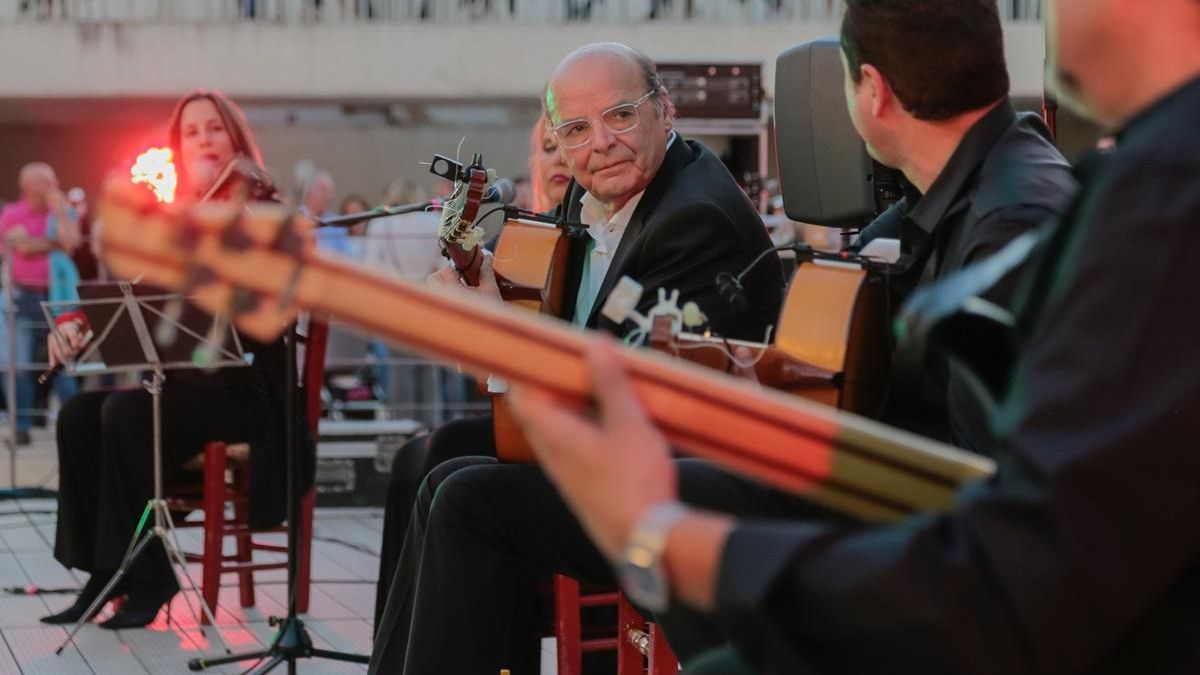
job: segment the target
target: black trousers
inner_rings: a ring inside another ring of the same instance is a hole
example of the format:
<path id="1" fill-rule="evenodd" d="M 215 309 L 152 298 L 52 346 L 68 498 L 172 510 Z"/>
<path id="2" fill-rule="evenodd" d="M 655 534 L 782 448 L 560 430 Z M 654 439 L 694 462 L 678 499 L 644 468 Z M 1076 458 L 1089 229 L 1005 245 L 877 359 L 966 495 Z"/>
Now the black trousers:
<path id="1" fill-rule="evenodd" d="M 412 439 L 399 449 L 394 457 L 385 509 L 373 627 L 377 629 L 391 585 L 399 564 L 402 547 L 420 485 L 433 469 L 443 462 L 463 456 L 496 457 L 492 416 L 457 419 L 443 424 L 431 433 Z"/>
<path id="2" fill-rule="evenodd" d="M 89 572 L 112 573 L 119 567 L 142 511 L 153 494 L 154 479 L 151 395 L 144 390 L 85 392 L 66 401 L 57 420 L 57 433 L 60 479 L 54 557 L 65 566 Z M 230 388 L 167 379 L 162 396 L 164 485 L 181 475 L 181 467 L 210 441 L 242 442 L 250 438 L 244 395 Z M 132 582 L 153 585 L 170 584 L 174 578 L 164 548 L 156 539 L 127 571 Z"/>
<path id="3" fill-rule="evenodd" d="M 542 470 L 534 465 L 503 465 L 490 458 L 462 458 L 438 466 L 421 486 L 385 611 L 377 631 L 370 673 L 491 675 L 506 667 L 517 675 L 536 671 L 536 662 L 529 663 L 527 624 L 521 611 L 530 595 L 529 581 L 560 572 L 593 583 L 614 584 L 612 570 L 582 529 Z M 743 517 L 825 517 L 825 512 L 798 497 L 769 489 L 731 474 L 704 460 L 678 460 L 681 497 L 686 503 Z M 725 641 L 717 628 L 697 613 L 680 612 L 667 636 L 682 659 Z"/>

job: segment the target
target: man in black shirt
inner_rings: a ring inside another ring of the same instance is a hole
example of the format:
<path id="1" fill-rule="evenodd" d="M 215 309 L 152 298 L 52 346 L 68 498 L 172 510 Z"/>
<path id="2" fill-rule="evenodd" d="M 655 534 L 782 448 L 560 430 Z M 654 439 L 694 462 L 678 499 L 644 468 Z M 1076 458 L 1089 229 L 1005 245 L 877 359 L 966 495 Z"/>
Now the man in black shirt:
<path id="1" fill-rule="evenodd" d="M 1058 216 L 1076 189 L 1068 164 L 1052 143 L 1048 129 L 1036 115 L 1018 115 L 1006 95 L 1009 87 L 999 18 L 993 0 L 852 2 L 841 29 L 842 58 L 847 70 L 847 94 L 851 117 L 870 154 L 881 163 L 901 170 L 910 185 L 904 197 L 863 231 L 856 248 L 880 237 L 900 239 L 904 256 L 900 270 L 892 273 L 891 285 L 904 300 L 913 289 L 992 254 L 1023 232 Z M 945 359 L 920 353 L 896 353 L 887 398 L 879 419 L 974 451 L 986 445 L 986 404 L 976 400 Z M 1009 309 L 1013 289 L 1012 278 L 1007 278 L 987 292 L 985 300 Z"/>
<path id="2" fill-rule="evenodd" d="M 903 299 L 916 288 L 993 254 L 1017 236 L 1059 216 L 1076 189 L 1069 165 L 1052 143 L 1044 123 L 1035 114 L 1017 114 L 1007 97 L 966 115 L 971 126 L 954 134 L 942 121 L 929 122 L 913 116 L 907 120 L 910 124 L 931 127 L 935 130 L 913 136 L 914 146 L 876 159 L 899 166 L 916 186 L 910 186 L 902 199 L 863 230 L 855 249 L 881 236 L 902 241 L 903 262 L 890 281 Z M 897 352 L 881 420 L 977 452 L 987 447 L 986 419 L 988 402 L 977 400 L 951 362 L 936 354 Z M 934 179 L 923 178 L 908 158 L 928 159 L 928 137 L 948 132 L 958 143 Z M 1017 274 L 1009 274 L 984 294 L 984 298 L 1002 308 L 1010 308 Z M 872 21 L 887 22 L 902 31 L 886 13 L 878 13 Z M 868 139 L 870 122 L 857 123 Z"/>
<path id="3" fill-rule="evenodd" d="M 1115 153 L 1081 167 L 1082 193 L 1040 249 L 1022 280 L 1016 332 L 1023 343 L 1008 394 L 994 420 L 999 471 L 993 479 L 963 489 L 951 514 L 919 516 L 893 527 L 849 528 L 801 522 L 754 522 L 677 507 L 674 464 L 661 437 L 650 427 L 607 349 L 592 359 L 600 424 L 562 409 L 538 392 L 520 392 L 513 403 L 535 438 L 543 464 L 602 551 L 616 564 L 626 558 L 625 545 L 659 515 L 663 549 L 644 566 L 666 575 L 674 602 L 705 611 L 726 627 L 746 671 L 769 673 L 1194 673 L 1200 670 L 1200 489 L 1200 462 L 1193 424 L 1200 412 L 1200 322 L 1194 311 L 1200 246 L 1200 141 L 1200 1 L 1051 0 L 1048 23 L 1057 74 L 1081 109 L 1118 134 Z"/>

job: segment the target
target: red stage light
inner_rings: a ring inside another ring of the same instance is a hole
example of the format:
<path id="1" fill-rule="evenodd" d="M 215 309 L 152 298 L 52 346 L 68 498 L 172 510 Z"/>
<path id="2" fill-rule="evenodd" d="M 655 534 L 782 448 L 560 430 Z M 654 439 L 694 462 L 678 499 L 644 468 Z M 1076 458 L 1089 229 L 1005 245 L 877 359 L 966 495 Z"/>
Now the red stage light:
<path id="1" fill-rule="evenodd" d="M 177 177 L 174 165 L 172 161 L 172 151 L 168 148 L 150 148 L 138 156 L 130 169 L 133 183 L 146 183 L 153 191 L 159 202 L 173 202 L 177 183 Z"/>

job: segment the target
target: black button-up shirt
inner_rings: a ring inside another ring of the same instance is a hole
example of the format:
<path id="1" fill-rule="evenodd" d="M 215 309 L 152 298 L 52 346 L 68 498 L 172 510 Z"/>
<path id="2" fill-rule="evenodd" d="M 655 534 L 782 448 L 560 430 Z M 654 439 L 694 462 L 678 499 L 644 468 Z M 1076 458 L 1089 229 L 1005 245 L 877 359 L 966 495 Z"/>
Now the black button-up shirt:
<path id="1" fill-rule="evenodd" d="M 1026 339 L 1009 396 L 997 414 L 999 471 L 992 480 L 964 488 L 952 514 L 916 517 L 896 526 L 848 530 L 817 525 L 743 522 L 730 536 L 722 558 L 716 614 L 766 673 L 1126 673 L 1131 675 L 1200 673 L 1200 439 L 1200 315 L 1196 310 L 1200 236 L 1200 78 L 1166 98 L 1127 125 L 1113 154 L 1083 178 L 1083 191 L 1032 265 L 1018 320 Z"/>
<path id="2" fill-rule="evenodd" d="M 879 237 L 900 239 L 904 256 L 888 281 L 902 301 L 918 285 L 931 282 L 999 250 L 1020 234 L 1060 216 L 1077 189 L 1068 162 L 1055 147 L 1042 120 L 1033 114 L 1018 114 L 1007 99 L 979 119 L 968 132 L 924 196 L 914 189 L 862 231 L 857 247 Z M 935 354 L 897 353 L 889 384 L 889 392 L 880 419 L 915 432 L 972 449 L 981 449 L 988 439 L 986 403 L 976 399 L 952 371 L 946 360 Z M 984 296 L 992 302 L 1010 309 L 1016 275 L 1009 275 Z"/>

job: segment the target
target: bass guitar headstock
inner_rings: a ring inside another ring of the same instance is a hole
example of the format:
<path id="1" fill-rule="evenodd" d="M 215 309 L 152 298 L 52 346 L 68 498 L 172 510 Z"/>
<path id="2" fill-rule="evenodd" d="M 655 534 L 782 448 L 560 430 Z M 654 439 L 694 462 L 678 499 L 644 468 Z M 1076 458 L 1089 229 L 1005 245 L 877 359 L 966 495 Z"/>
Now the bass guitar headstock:
<path id="1" fill-rule="evenodd" d="M 302 267 L 314 253 L 313 222 L 275 203 L 235 203 L 205 202 L 186 210 L 169 203 L 158 203 L 148 190 L 122 180 L 112 180 L 105 184 L 99 209 L 103 258 L 109 269 L 120 278 L 142 281 L 187 294 L 196 305 L 215 315 L 229 316 L 246 334 L 263 341 L 276 337 L 294 320 L 298 310 L 292 300 Z M 283 289 L 272 294 L 263 294 L 263 288 Z"/>

